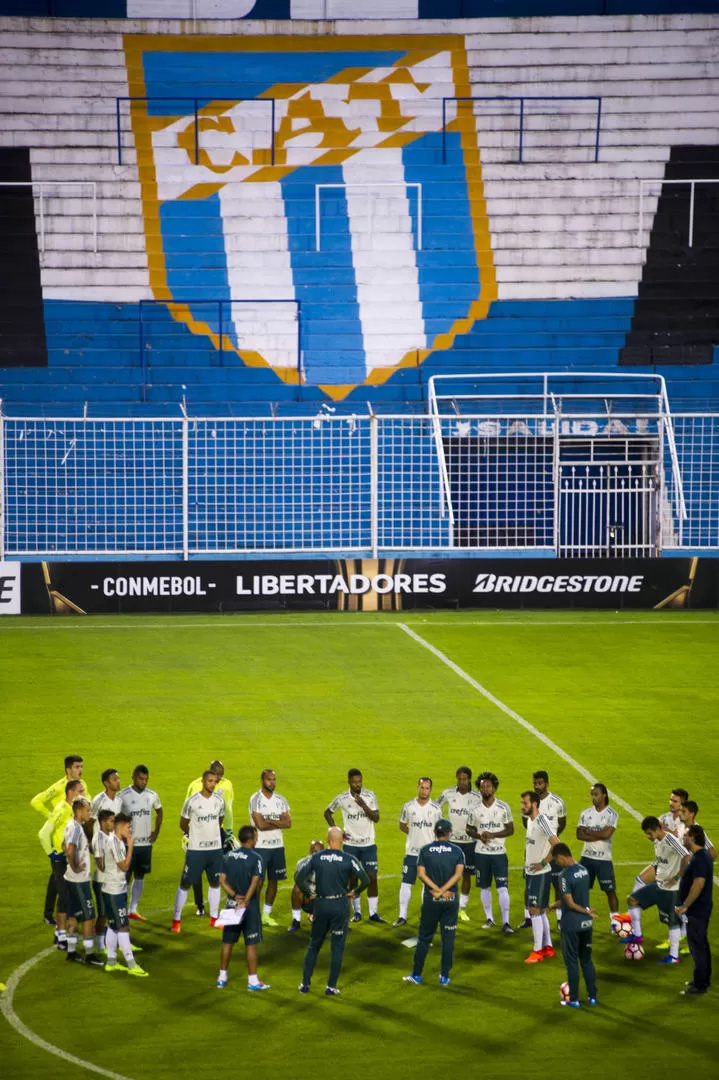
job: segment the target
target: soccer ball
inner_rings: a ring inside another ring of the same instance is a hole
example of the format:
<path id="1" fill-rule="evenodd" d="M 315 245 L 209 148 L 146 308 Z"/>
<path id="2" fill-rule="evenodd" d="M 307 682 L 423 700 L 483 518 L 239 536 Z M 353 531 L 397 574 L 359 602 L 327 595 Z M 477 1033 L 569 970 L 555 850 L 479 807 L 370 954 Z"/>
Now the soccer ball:
<path id="1" fill-rule="evenodd" d="M 568 982 L 563 982 L 560 986 L 559 990 L 560 994 L 560 1001 L 564 1001 L 567 1002 L 571 1000 L 570 994 L 570 990 Z"/>
<path id="2" fill-rule="evenodd" d="M 625 940 L 632 935 L 632 926 L 630 916 L 618 915 L 612 918 L 612 932 L 621 940 Z"/>
<path id="3" fill-rule="evenodd" d="M 635 942 L 625 946 L 624 955 L 627 960 L 638 961 L 643 959 L 645 955 L 644 950 L 641 944 Z"/>

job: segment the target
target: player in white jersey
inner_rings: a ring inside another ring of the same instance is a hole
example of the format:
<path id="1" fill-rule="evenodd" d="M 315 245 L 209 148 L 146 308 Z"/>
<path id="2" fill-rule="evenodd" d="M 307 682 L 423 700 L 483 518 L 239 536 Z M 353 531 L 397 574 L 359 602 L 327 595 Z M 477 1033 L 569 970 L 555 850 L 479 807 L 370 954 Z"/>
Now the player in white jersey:
<path id="1" fill-rule="evenodd" d="M 689 795 L 686 789 L 679 787 L 672 790 L 670 794 L 669 807 L 668 811 L 661 815 L 659 819 L 663 827 L 668 831 L 674 834 L 681 843 L 685 829 L 684 823 L 680 813 L 682 804 L 689 799 Z"/>
<path id="2" fill-rule="evenodd" d="M 205 874 L 208 881 L 208 895 L 210 911 L 210 924 L 213 928 L 218 915 L 221 891 L 219 884 L 223 854 L 221 832 L 225 806 L 223 798 L 213 792 L 218 778 L 214 772 L 207 770 L 202 774 L 203 785 L 201 791 L 186 799 L 180 816 L 180 829 L 189 838 L 181 881 L 176 894 L 173 920 L 171 930 L 174 934 L 181 931 L 181 914 L 191 886 Z"/>
<path id="3" fill-rule="evenodd" d="M 249 812 L 253 823 L 258 831 L 258 839 L 254 850 L 262 858 L 267 882 L 264 904 L 262 910 L 262 924 L 273 927 L 279 924 L 272 916 L 272 908 L 276 897 L 278 882 L 286 880 L 287 874 L 283 830 L 292 828 L 292 822 L 289 803 L 283 796 L 276 792 L 276 772 L 272 769 L 264 769 L 261 775 L 261 788 L 251 796 L 249 803 Z"/>
<path id="4" fill-rule="evenodd" d="M 595 783 L 590 790 L 592 806 L 581 812 L 576 832 L 577 839 L 583 841 L 583 848 L 579 863 L 587 868 L 590 878 L 589 887 L 592 888 L 596 880 L 607 897 L 611 921 L 612 915 L 619 910 L 614 869 L 612 859 L 612 839 L 618 823 L 618 815 L 614 809 L 609 806 L 608 790 L 603 783 Z"/>
<path id="5" fill-rule="evenodd" d="M 456 785 L 445 789 L 436 801 L 441 808 L 446 808 L 446 815 L 452 826 L 452 842 L 462 849 L 465 859 L 465 866 L 459 898 L 459 920 L 466 922 L 471 921 L 466 911 L 468 903 L 472 879 L 475 869 L 475 843 L 467 828 L 473 809 L 481 804 L 481 797 L 472 788 L 472 770 L 465 765 L 455 770 Z"/>
<path id="6" fill-rule="evenodd" d="M 566 827 L 567 815 L 564 801 L 558 796 L 549 790 L 549 777 L 547 771 L 539 770 L 533 773 L 533 787 L 540 799 L 540 811 L 547 819 L 553 827 L 556 835 L 559 838 Z M 551 862 L 551 879 L 555 899 L 557 924 L 561 922 L 563 908 L 559 890 L 559 879 L 560 869 L 557 863 Z"/>
<path id="7" fill-rule="evenodd" d="M 109 972 L 122 971 L 134 977 L 146 977 L 147 973 L 136 963 L 130 939 L 127 900 L 127 872 L 132 862 L 134 841 L 131 815 L 121 812 L 114 816 L 114 826 L 111 832 L 102 836 L 100 845 L 103 877 L 103 906 L 108 922 L 106 938 L 107 944 L 107 960 L 104 969 Z M 126 966 L 117 962 L 118 947 L 122 953 Z"/>
<path id="8" fill-rule="evenodd" d="M 288 929 L 288 933 L 295 933 L 300 929 L 302 910 L 305 910 L 311 921 L 313 910 L 313 903 L 294 883 L 291 896 L 292 922 Z M 309 863 L 313 854 L 324 849 L 324 842 L 320 840 L 311 840 L 309 848 L 309 854 L 297 860 L 295 875 L 299 874 Z M 315 894 L 315 885 L 314 874 L 307 879 L 306 887 L 310 896 Z"/>
<path id="9" fill-rule="evenodd" d="M 679 964 L 679 950 L 681 930 L 681 922 L 674 909 L 680 904 L 679 893 L 679 879 L 690 858 L 690 854 L 675 836 L 664 827 L 658 818 L 649 815 L 641 823 L 642 830 L 654 846 L 656 881 L 635 889 L 628 899 L 629 911 L 632 921 L 632 936 L 626 941 L 643 943 L 643 936 L 641 922 L 641 912 L 656 904 L 661 922 L 669 926 L 669 955 L 657 962 L 665 964 Z"/>
<path id="10" fill-rule="evenodd" d="M 364 787 L 362 772 L 356 768 L 348 771 L 348 790 L 338 795 L 324 812 L 324 816 L 330 828 L 335 827 L 334 814 L 339 810 L 343 811 L 344 833 L 343 850 L 357 859 L 366 870 L 370 880 L 367 891 L 370 922 L 386 923 L 378 913 L 378 860 L 374 826 L 379 820 L 379 808 L 374 792 Z M 356 895 L 353 900 L 353 922 L 361 921 L 360 897 Z"/>
<path id="11" fill-rule="evenodd" d="M 132 785 L 123 789 L 120 793 L 122 812 L 131 815 L 134 842 L 133 857 L 128 873 L 128 882 L 132 880 L 129 915 L 130 920 L 145 921 L 145 917 L 137 911 L 144 887 L 145 877 L 151 873 L 153 846 L 159 836 L 163 820 L 163 808 L 158 794 L 148 786 L 149 772 L 145 765 L 137 765 L 133 771 L 132 778 Z M 155 817 L 154 828 L 152 817 L 154 811 Z"/>
<path id="12" fill-rule="evenodd" d="M 412 887 L 416 880 L 419 853 L 422 847 L 434 841 L 434 824 L 443 817 L 441 807 L 431 800 L 432 780 L 427 777 L 421 777 L 418 782 L 417 796 L 403 805 L 399 820 L 399 829 L 407 836 L 399 896 L 399 914 L 393 925 L 404 926 L 407 921 L 407 916 Z"/>
<path id="13" fill-rule="evenodd" d="M 98 953 L 105 951 L 106 943 L 106 936 L 105 929 L 107 920 L 103 905 L 102 884 L 104 879 L 103 864 L 103 847 L 104 837 L 110 834 L 114 828 L 115 812 L 106 808 L 99 810 L 95 824 L 99 827 L 94 831 L 90 846 L 95 862 L 95 869 L 92 876 L 92 886 L 97 916 L 95 927 L 95 942 Z"/>
<path id="14" fill-rule="evenodd" d="M 699 824 L 696 820 L 699 810 L 698 804 L 692 800 L 687 800 L 682 805 L 680 812 L 680 817 L 683 827 L 682 840 L 690 825 Z M 704 849 L 714 862 L 716 861 L 717 853 L 714 846 L 705 832 L 705 845 Z"/>
<path id="15" fill-rule="evenodd" d="M 510 805 L 496 798 L 499 781 L 496 775 L 490 772 L 483 772 L 477 779 L 476 784 L 480 793 L 479 805 L 472 810 L 467 825 L 468 834 L 476 840 L 474 858 L 477 880 L 486 920 L 483 929 L 494 927 L 491 890 L 492 879 L 497 890 L 502 920 L 502 928 L 505 934 L 514 934 L 509 922 L 510 904 L 508 886 L 508 860 L 506 852 L 506 838 L 514 834 L 513 818 Z"/>
<path id="16" fill-rule="evenodd" d="M 551 877 L 551 852 L 558 839 L 554 826 L 540 810 L 540 798 L 536 791 L 524 791 L 521 796 L 522 816 L 526 821 L 525 862 L 525 903 L 530 916 L 533 935 L 533 950 L 524 962 L 532 964 L 554 957 L 548 918 L 546 913 L 549 906 Z"/>
<path id="17" fill-rule="evenodd" d="M 93 836 L 99 831 L 98 816 L 100 811 L 108 809 L 114 814 L 121 812 L 122 804 L 120 794 L 120 778 L 116 769 L 107 769 L 102 773 L 101 780 L 104 789 L 91 800 L 91 817 L 93 821 Z"/>
<path id="18" fill-rule="evenodd" d="M 63 848 L 67 861 L 64 877 L 67 884 L 67 961 L 82 962 L 77 953 L 77 924 L 82 925 L 84 951 L 84 962 L 96 966 L 103 966 L 95 954 L 93 933 L 95 914 L 90 883 L 90 854 L 86 831 L 90 818 L 90 801 L 80 796 L 72 804 L 73 816 L 64 829 Z"/>

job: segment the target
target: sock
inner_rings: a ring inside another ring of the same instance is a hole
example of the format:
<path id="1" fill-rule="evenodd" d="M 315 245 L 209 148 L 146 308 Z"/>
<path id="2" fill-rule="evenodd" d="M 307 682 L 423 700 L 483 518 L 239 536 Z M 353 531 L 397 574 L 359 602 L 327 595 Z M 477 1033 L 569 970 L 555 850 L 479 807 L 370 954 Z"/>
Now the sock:
<path id="1" fill-rule="evenodd" d="M 403 883 L 400 887 L 399 896 L 399 917 L 406 919 L 410 900 L 412 887 L 408 884 Z"/>
<path id="2" fill-rule="evenodd" d="M 629 907 L 629 914 L 631 918 L 633 936 L 642 937 L 641 913 L 642 909 L 638 907 Z"/>
<path id="3" fill-rule="evenodd" d="M 525 920 L 530 919 L 531 917 L 528 908 L 524 907 L 524 916 Z"/>
<path id="4" fill-rule="evenodd" d="M 55 932 L 55 936 L 58 943 L 67 941 L 67 932 L 64 930 L 58 930 Z"/>
<path id="5" fill-rule="evenodd" d="M 353 897 L 353 907 L 355 913 L 360 914 L 361 912 L 361 906 L 359 897 Z"/>
<path id="6" fill-rule="evenodd" d="M 368 901 L 369 915 L 371 916 L 377 914 L 378 906 L 378 897 L 368 897 Z"/>
<path id="7" fill-rule="evenodd" d="M 219 886 L 208 888 L 208 903 L 211 918 L 217 918 L 219 914 L 219 910 L 221 891 Z"/>
<path id="8" fill-rule="evenodd" d="M 502 924 L 505 925 L 509 923 L 510 915 L 510 902 L 509 891 L 507 887 L 499 887 L 497 891 L 502 920 Z"/>
<path id="9" fill-rule="evenodd" d="M 543 930 L 542 915 L 537 915 L 535 916 L 530 916 L 533 934 L 533 948 L 535 952 L 540 952 L 543 947 Z"/>
<path id="10" fill-rule="evenodd" d="M 644 887 L 646 883 L 643 880 L 638 874 L 634 880 L 633 891 L 637 889 Z"/>
<path id="11" fill-rule="evenodd" d="M 67 933 L 67 949 L 68 953 L 75 953 L 77 948 L 77 938 L 76 934 L 72 933 Z"/>
<path id="12" fill-rule="evenodd" d="M 459 906 L 460 910 L 464 910 L 468 907 L 469 894 L 460 894 L 459 899 Z"/>
<path id="13" fill-rule="evenodd" d="M 181 918 L 183 909 L 187 899 L 189 891 L 182 888 L 183 887 L 178 887 L 176 894 L 174 912 L 173 919 L 178 922 Z"/>
<path id="14" fill-rule="evenodd" d="M 120 950 L 129 969 L 137 965 L 133 954 L 131 945 L 130 934 L 128 930 L 118 931 L 118 941 Z"/>
<path id="15" fill-rule="evenodd" d="M 301 921 L 301 909 L 297 909 L 293 908 L 292 911 L 292 918 L 293 922 L 297 922 Z"/>
<path id="16" fill-rule="evenodd" d="M 228 973 L 227 969 L 220 969 L 219 971 L 218 980 L 223 981 L 228 981 Z"/>
<path id="17" fill-rule="evenodd" d="M 248 985 L 252 986 L 255 985 L 259 985 L 260 980 L 256 973 L 253 975 L 248 975 Z"/>
<path id="18" fill-rule="evenodd" d="M 144 887 L 144 878 L 139 879 L 135 878 L 132 883 L 131 892 L 131 896 L 130 913 L 136 913 Z"/>
<path id="19" fill-rule="evenodd" d="M 107 964 L 113 964 L 116 962 L 117 958 L 118 934 L 112 928 L 108 927 L 106 934 L 107 960 Z"/>
<path id="20" fill-rule="evenodd" d="M 491 889 L 487 888 L 479 890 L 486 919 L 491 921 L 493 917 L 492 898 Z"/>
<path id="21" fill-rule="evenodd" d="M 106 946 L 106 931 L 102 931 L 102 932 L 96 935 L 95 943 L 98 951 L 102 951 Z"/>
<path id="22" fill-rule="evenodd" d="M 563 909 L 560 908 L 556 909 L 556 916 L 558 928 L 560 926 L 562 918 L 562 910 Z"/>
<path id="23" fill-rule="evenodd" d="M 670 944 L 669 955 L 674 958 L 679 958 L 679 949 L 681 934 L 681 927 L 669 928 L 669 940 Z"/>
<path id="24" fill-rule="evenodd" d="M 267 915 L 271 914 L 272 909 L 272 905 L 265 903 L 263 906 L 263 914 L 267 914 Z"/>
<path id="25" fill-rule="evenodd" d="M 550 927 L 548 916 L 545 912 L 541 917 L 543 930 L 543 947 L 551 947 L 552 943 Z"/>
<path id="26" fill-rule="evenodd" d="M 91 955 L 94 951 L 94 946 L 95 944 L 93 937 L 83 939 L 83 944 L 86 956 Z"/>

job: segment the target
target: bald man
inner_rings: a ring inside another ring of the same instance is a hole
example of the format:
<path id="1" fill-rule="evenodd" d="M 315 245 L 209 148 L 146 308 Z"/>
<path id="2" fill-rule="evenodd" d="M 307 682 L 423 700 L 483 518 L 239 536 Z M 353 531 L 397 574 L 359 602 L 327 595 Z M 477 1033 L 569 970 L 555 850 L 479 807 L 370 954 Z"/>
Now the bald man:
<path id="1" fill-rule="evenodd" d="M 218 777 L 214 792 L 224 798 L 225 806 L 225 813 L 222 830 L 223 847 L 233 829 L 233 809 L 234 792 L 232 782 L 224 776 L 224 765 L 220 760 L 216 759 L 210 762 L 209 769 Z M 202 879 L 193 885 L 193 893 L 196 906 L 196 915 L 202 916 L 206 914 L 204 904 Z M 189 784 L 186 795 L 185 800 L 202 789 L 202 775 Z"/>
<path id="2" fill-rule="evenodd" d="M 343 830 L 332 826 L 327 833 L 328 849 L 315 852 L 295 873 L 295 883 L 304 894 L 312 899 L 308 884 L 313 874 L 315 879 L 314 914 L 310 939 L 304 962 L 302 982 L 299 987 L 300 993 L 309 994 L 311 980 L 323 942 L 330 931 L 331 937 L 331 952 L 329 976 L 324 995 L 330 997 L 339 996 L 337 985 L 341 969 L 349 921 L 349 902 L 369 885 L 369 874 L 355 857 L 342 850 Z"/>

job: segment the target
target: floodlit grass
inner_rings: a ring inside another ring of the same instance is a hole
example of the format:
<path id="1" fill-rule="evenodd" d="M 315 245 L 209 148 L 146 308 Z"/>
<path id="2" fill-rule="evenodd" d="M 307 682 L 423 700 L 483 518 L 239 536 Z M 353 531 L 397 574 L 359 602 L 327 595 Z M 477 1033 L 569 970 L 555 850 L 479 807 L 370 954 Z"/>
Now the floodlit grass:
<path id="1" fill-rule="evenodd" d="M 215 756 L 223 760 L 236 792 L 235 825 L 242 824 L 262 767 L 275 767 L 295 823 L 286 840 L 291 866 L 324 829 L 323 810 L 356 765 L 379 798 L 380 913 L 394 920 L 404 844 L 396 820 L 420 773 L 433 776 L 437 793 L 450 784 L 459 765 L 492 770 L 501 778 L 500 795 L 514 807 L 518 833 L 507 843 L 512 867 L 523 861 L 518 795 L 542 767 L 570 810 L 567 836 L 578 857 L 580 846 L 573 834 L 579 812 L 589 804 L 588 783 L 578 772 L 395 625 L 403 620 L 641 813 L 664 811 L 671 786 L 684 785 L 701 806 L 700 820 L 719 844 L 717 697 L 716 681 L 719 620 L 705 613 L 597 614 L 529 614 L 105 617 L 69 620 L 16 619 L 0 622 L 4 773 L 0 806 L 5 874 L 1 896 L 0 981 L 51 942 L 40 920 L 48 866 L 36 838 L 41 822 L 28 800 L 60 775 L 65 753 L 81 752 L 92 795 L 105 768 L 117 767 L 126 783 L 135 764 L 146 762 L 167 814 L 142 903 L 149 922 L 132 926 L 149 980 L 68 968 L 61 953 L 42 958 L 21 980 L 13 1005 L 28 1029 L 67 1052 L 133 1080 L 193 1077 L 204 1071 L 268 1070 L 275 1077 L 358 1075 L 385 1077 L 469 1067 L 511 1079 L 568 1065 L 622 1078 L 661 1068 L 701 1078 L 715 1077 L 718 1045 L 712 995 L 692 1001 L 678 998 L 692 965 L 657 967 L 655 945 L 665 937 L 654 910 L 646 914 L 647 960 L 630 965 L 609 930 L 604 897 L 592 897 L 601 914 L 594 934 L 601 1007 L 575 1012 L 558 1008 L 561 959 L 528 968 L 522 962 L 532 944 L 526 931 L 509 938 L 479 929 L 483 918 L 477 891 L 470 898 L 471 923 L 458 930 L 452 986 L 437 986 L 438 947 L 430 952 L 423 988 L 401 983 L 412 964 L 406 932 L 362 922 L 349 934 L 339 1000 L 323 998 L 328 946 L 307 999 L 297 993 L 308 929 L 289 937 L 289 891 L 281 889 L 275 911 L 282 926 L 266 932 L 259 973 L 274 989 L 263 996 L 246 993 L 242 950 L 236 947 L 227 990 L 215 990 L 220 937 L 187 904 L 181 937 L 169 935 L 170 911 L 182 864 L 178 818 L 186 786 Z M 13 1080 L 77 1078 L 83 1070 L 36 1047 L 0 1020 L 3 1073 Z M 632 816 L 621 807 L 615 843 L 621 897 L 653 852 Z M 520 871 L 510 873 L 513 924 L 522 918 Z M 415 887 L 408 930 L 415 931 L 420 891 Z"/>

